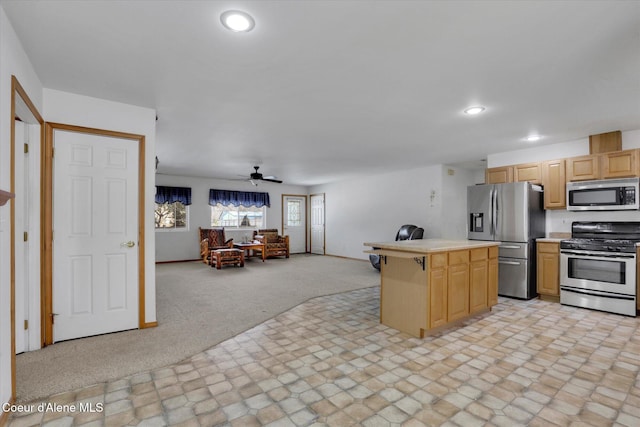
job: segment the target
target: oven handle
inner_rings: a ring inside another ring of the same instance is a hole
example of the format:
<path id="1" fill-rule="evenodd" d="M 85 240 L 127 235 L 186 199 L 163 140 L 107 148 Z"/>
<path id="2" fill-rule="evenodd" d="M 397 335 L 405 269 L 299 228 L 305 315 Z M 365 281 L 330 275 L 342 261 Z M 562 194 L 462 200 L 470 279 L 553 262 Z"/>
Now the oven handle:
<path id="1" fill-rule="evenodd" d="M 622 294 L 616 293 L 599 291 L 595 290 L 584 290 L 563 286 L 561 286 L 560 289 L 561 291 L 570 292 L 578 294 L 588 295 L 601 297 L 614 299 L 631 300 L 636 300 L 635 296 L 631 296 L 626 294 Z"/>
<path id="2" fill-rule="evenodd" d="M 598 258 L 618 258 L 635 259 L 636 255 L 634 254 L 629 254 L 616 252 L 611 254 L 598 253 L 598 254 L 591 253 L 579 251 L 561 250 L 561 254 L 567 254 L 587 257 Z"/>

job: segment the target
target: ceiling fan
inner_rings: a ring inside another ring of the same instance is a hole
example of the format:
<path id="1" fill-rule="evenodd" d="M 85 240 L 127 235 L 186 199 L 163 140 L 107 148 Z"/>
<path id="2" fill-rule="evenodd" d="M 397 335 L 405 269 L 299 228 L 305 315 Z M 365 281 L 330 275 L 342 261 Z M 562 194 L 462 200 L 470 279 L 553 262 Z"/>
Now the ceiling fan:
<path id="1" fill-rule="evenodd" d="M 273 176 L 263 176 L 263 174 L 258 172 L 259 166 L 254 166 L 255 172 L 251 173 L 249 178 L 248 180 L 255 186 L 259 185 L 253 181 L 265 181 L 277 183 L 282 183 L 283 181 L 282 180 L 278 180 L 277 177 Z"/>

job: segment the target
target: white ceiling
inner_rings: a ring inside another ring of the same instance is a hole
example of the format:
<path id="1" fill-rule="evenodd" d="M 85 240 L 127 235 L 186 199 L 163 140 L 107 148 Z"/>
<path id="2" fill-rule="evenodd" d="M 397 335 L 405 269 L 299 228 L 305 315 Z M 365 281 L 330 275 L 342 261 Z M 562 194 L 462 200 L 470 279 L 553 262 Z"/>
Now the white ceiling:
<path id="1" fill-rule="evenodd" d="M 493 153 L 532 147 L 522 139 L 532 132 L 545 135 L 538 145 L 568 141 L 607 131 L 640 129 L 640 1 L 226 1 L 0 1 L 45 87 L 157 109 L 157 153 L 160 173 L 233 179 L 251 172 L 257 163 L 265 175 L 275 175 L 289 184 L 312 185 L 357 176 L 444 163 L 476 161 Z M 253 15 L 257 25 L 250 33 L 233 33 L 220 26 L 219 15 L 227 9 L 241 9 Z M 461 111 L 472 103 L 487 106 L 481 116 L 465 116 Z"/>

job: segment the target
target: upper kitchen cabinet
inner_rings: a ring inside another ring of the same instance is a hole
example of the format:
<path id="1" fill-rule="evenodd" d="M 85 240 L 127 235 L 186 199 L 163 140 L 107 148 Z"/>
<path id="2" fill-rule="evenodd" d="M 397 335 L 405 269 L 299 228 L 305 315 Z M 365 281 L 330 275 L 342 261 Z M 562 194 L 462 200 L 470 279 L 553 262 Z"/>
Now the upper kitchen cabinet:
<path id="1" fill-rule="evenodd" d="M 589 144 L 590 154 L 596 154 L 622 150 L 622 135 L 621 131 L 616 131 L 594 135 L 589 135 Z"/>
<path id="2" fill-rule="evenodd" d="M 534 184 L 542 184 L 542 171 L 540 163 L 527 163 L 518 165 L 488 168 L 485 172 L 485 182 L 488 184 L 498 184 L 516 182 L 530 182 Z"/>
<path id="3" fill-rule="evenodd" d="M 528 163 L 526 164 L 519 164 L 514 166 L 513 177 L 513 182 L 530 182 L 534 184 L 541 184 L 542 180 L 541 163 Z"/>
<path id="4" fill-rule="evenodd" d="M 640 168 L 638 150 L 634 149 L 607 153 L 600 155 L 602 163 L 602 178 L 614 178 L 633 177 L 638 175 Z"/>
<path id="5" fill-rule="evenodd" d="M 566 175 L 567 181 L 573 181 L 592 180 L 599 179 L 600 175 L 599 166 L 599 155 L 588 155 L 586 156 L 580 156 L 567 159 L 566 164 Z"/>
<path id="6" fill-rule="evenodd" d="M 564 209 L 566 206 L 566 187 L 565 160 L 563 159 L 558 160 L 546 161 L 542 163 L 542 182 L 544 189 L 544 209 Z"/>
<path id="7" fill-rule="evenodd" d="M 507 166 L 505 167 L 498 167 L 486 169 L 485 174 L 485 182 L 488 184 L 495 184 L 508 183 L 513 182 L 513 166 Z"/>
<path id="8" fill-rule="evenodd" d="M 566 168 L 567 181 L 576 181 L 630 177 L 634 177 L 640 175 L 640 157 L 638 149 L 616 151 L 600 154 L 596 154 L 585 156 L 575 157 L 567 159 Z"/>

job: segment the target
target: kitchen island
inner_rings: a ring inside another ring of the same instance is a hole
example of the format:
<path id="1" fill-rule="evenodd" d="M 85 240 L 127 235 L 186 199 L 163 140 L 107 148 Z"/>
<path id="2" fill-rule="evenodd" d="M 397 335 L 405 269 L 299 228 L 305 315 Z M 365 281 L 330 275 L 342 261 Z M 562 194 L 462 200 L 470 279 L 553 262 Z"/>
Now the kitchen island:
<path id="1" fill-rule="evenodd" d="M 374 248 L 365 252 L 378 254 L 381 258 L 380 320 L 382 324 L 421 338 L 460 323 L 470 317 L 487 312 L 498 302 L 498 247 L 501 242 L 465 240 L 425 239 L 388 242 L 368 242 L 363 245 Z"/>

